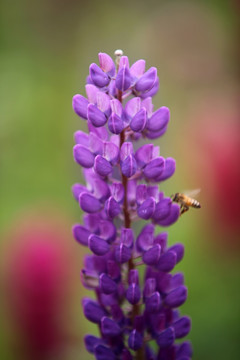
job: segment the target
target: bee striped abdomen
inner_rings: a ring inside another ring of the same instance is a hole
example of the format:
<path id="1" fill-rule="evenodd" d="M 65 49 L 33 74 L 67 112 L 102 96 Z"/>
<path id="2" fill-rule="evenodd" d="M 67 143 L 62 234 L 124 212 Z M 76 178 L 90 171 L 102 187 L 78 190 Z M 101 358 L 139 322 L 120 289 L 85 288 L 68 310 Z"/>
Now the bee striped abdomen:
<path id="1" fill-rule="evenodd" d="M 192 200 L 191 206 L 195 208 L 201 208 L 201 206 L 199 202 L 197 200 L 193 199 Z"/>

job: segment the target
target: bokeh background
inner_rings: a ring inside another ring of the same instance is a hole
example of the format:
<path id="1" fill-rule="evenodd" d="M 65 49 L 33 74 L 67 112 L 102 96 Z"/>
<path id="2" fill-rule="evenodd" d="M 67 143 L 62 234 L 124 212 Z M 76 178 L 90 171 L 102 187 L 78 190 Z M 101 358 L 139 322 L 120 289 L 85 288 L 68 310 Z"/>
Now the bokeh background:
<path id="1" fill-rule="evenodd" d="M 192 316 L 192 330 L 189 336 L 194 346 L 194 360 L 240 359 L 239 343 L 240 323 L 239 259 L 240 177 L 239 66 L 240 55 L 239 44 L 239 2 L 232 0 L 155 0 L 141 1 L 21 0 L 1 0 L 0 23 L 0 182 L 1 209 L 0 226 L 0 291 L 0 358 L 8 360 L 62 360 L 91 359 L 83 348 L 82 339 L 84 332 L 97 331 L 82 316 L 80 301 L 85 292 L 80 283 L 80 272 L 84 250 L 71 238 L 71 224 L 80 221 L 81 213 L 70 192 L 71 185 L 81 179 L 80 169 L 72 160 L 73 131 L 85 128 L 85 124 L 72 112 L 71 99 L 75 93 L 84 93 L 84 86 L 89 64 L 97 61 L 98 52 L 106 52 L 113 55 L 115 48 L 123 49 L 131 63 L 140 58 L 145 58 L 148 66 L 157 66 L 160 79 L 160 91 L 154 100 L 155 108 L 166 104 L 171 110 L 171 120 L 168 131 L 159 141 L 162 156 L 173 156 L 177 161 L 177 170 L 174 177 L 161 186 L 167 195 L 186 189 L 201 188 L 200 201 L 203 209 L 190 211 L 169 229 L 170 244 L 182 241 L 186 247 L 185 257 L 177 269 L 184 271 L 189 293 L 188 299 L 181 312 Z"/>

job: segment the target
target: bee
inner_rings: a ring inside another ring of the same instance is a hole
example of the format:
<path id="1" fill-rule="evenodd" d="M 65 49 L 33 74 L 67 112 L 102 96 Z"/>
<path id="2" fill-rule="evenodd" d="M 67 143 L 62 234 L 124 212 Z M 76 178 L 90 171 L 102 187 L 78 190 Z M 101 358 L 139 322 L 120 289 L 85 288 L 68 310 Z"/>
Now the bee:
<path id="1" fill-rule="evenodd" d="M 180 215 L 181 215 L 187 211 L 188 211 L 190 207 L 197 208 L 201 208 L 201 206 L 199 202 L 191 197 L 189 196 L 196 196 L 200 191 L 201 190 L 197 189 L 190 192 L 187 193 L 189 194 L 177 193 L 171 195 L 172 201 L 176 202 L 180 204 Z"/>

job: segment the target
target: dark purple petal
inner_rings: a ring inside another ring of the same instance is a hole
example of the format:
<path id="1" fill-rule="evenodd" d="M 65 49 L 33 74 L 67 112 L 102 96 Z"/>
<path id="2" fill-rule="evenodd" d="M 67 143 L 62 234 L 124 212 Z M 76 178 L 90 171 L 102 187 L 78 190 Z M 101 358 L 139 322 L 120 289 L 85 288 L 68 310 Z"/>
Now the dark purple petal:
<path id="1" fill-rule="evenodd" d="M 131 86 L 131 80 L 132 82 L 131 75 L 131 74 L 129 70 L 126 66 L 123 66 L 119 71 L 117 75 L 115 85 L 116 83 L 116 88 L 121 91 L 125 91 L 126 90 Z"/>
<path id="2" fill-rule="evenodd" d="M 122 131 L 124 127 L 124 125 L 123 121 L 117 114 L 113 113 L 110 117 L 108 123 L 108 127 L 110 131 L 114 134 L 120 134 Z"/>
<path id="3" fill-rule="evenodd" d="M 88 241 L 88 245 L 90 249 L 94 254 L 99 256 L 104 255 L 109 251 L 110 247 L 106 240 L 105 240 L 101 238 L 96 235 L 93 234 L 89 236 Z"/>
<path id="4" fill-rule="evenodd" d="M 134 234 L 132 229 L 128 228 L 121 228 L 121 235 L 120 237 L 121 243 L 130 248 L 133 246 L 134 240 Z"/>
<path id="5" fill-rule="evenodd" d="M 112 337 L 117 336 L 121 333 L 121 329 L 117 323 L 113 320 L 107 317 L 103 317 L 101 320 L 101 330 L 103 334 L 104 335 L 108 337 Z"/>
<path id="6" fill-rule="evenodd" d="M 150 313 L 155 313 L 159 311 L 161 304 L 161 297 L 159 293 L 160 292 L 154 292 L 153 294 L 146 298 L 146 303 L 145 308 L 146 306 L 146 311 Z"/>
<path id="7" fill-rule="evenodd" d="M 155 67 L 151 67 L 148 71 L 144 73 L 136 83 L 135 86 L 136 91 L 144 92 L 150 90 L 153 86 L 156 80 L 157 76 L 157 70 Z"/>
<path id="8" fill-rule="evenodd" d="M 128 178 L 132 177 L 136 172 L 137 168 L 137 164 L 135 159 L 133 155 L 130 155 L 122 162 L 121 166 L 122 174 Z"/>
<path id="9" fill-rule="evenodd" d="M 115 281 L 113 280 L 107 275 L 103 273 L 103 274 L 100 275 L 100 288 L 103 293 L 107 294 L 111 294 L 117 291 L 117 285 Z"/>
<path id="10" fill-rule="evenodd" d="M 139 282 L 139 275 L 138 270 L 134 269 L 133 269 L 131 270 L 130 270 L 128 278 L 129 285 L 133 284 L 137 284 L 138 286 Z"/>
<path id="11" fill-rule="evenodd" d="M 110 195 L 110 191 L 107 183 L 101 179 L 100 178 L 98 179 L 94 179 L 92 186 L 93 186 L 93 192 L 95 197 L 101 201 L 105 201 L 109 196 Z"/>
<path id="12" fill-rule="evenodd" d="M 191 320 L 189 317 L 185 316 L 184 316 L 172 324 L 173 328 L 174 326 L 175 333 L 175 337 L 177 338 L 181 338 L 186 336 L 189 332 L 191 328 Z"/>
<path id="13" fill-rule="evenodd" d="M 109 197 L 105 204 L 105 211 L 106 213 L 109 218 L 113 218 L 117 216 L 120 213 L 121 209 L 119 205 L 113 197 L 112 195 L 111 197 Z"/>
<path id="14" fill-rule="evenodd" d="M 143 184 L 139 184 L 141 185 L 137 185 L 136 192 L 136 201 L 138 205 L 140 205 L 146 200 L 148 196 L 147 191 L 147 185 Z"/>
<path id="15" fill-rule="evenodd" d="M 88 213 L 94 213 L 98 212 L 101 208 L 102 206 L 100 202 L 97 198 L 90 194 L 85 192 L 86 193 L 81 193 L 79 197 L 79 204 L 82 210 Z"/>
<path id="16" fill-rule="evenodd" d="M 94 170 L 100 175 L 104 177 L 108 175 L 112 172 L 112 167 L 110 163 L 103 157 L 101 155 L 97 155 L 95 158 L 94 165 Z"/>
<path id="17" fill-rule="evenodd" d="M 128 340 L 128 345 L 131 349 L 136 351 L 137 350 L 141 348 L 143 343 L 143 339 L 141 334 L 135 330 L 133 330 L 130 334 Z"/>
<path id="18" fill-rule="evenodd" d="M 106 313 L 104 309 L 95 301 L 91 299 L 85 298 L 84 298 L 82 302 L 83 306 L 83 309 L 85 317 L 90 321 L 94 323 L 100 323 L 101 320 L 103 316 L 106 316 Z"/>
<path id="19" fill-rule="evenodd" d="M 140 251 L 146 251 L 153 246 L 153 238 L 155 229 L 154 225 L 150 224 L 145 225 L 142 230 L 138 236 L 136 242 L 137 249 Z"/>
<path id="20" fill-rule="evenodd" d="M 160 351 L 159 351 L 157 359 L 160 360 L 175 360 L 175 350 L 173 346 L 171 346 L 164 348 L 160 348 Z"/>
<path id="21" fill-rule="evenodd" d="M 177 345 L 176 348 L 176 355 L 178 360 L 184 358 L 184 357 L 189 358 L 191 358 L 193 353 L 191 343 L 188 341 L 186 341 L 182 343 Z"/>
<path id="22" fill-rule="evenodd" d="M 167 244 L 168 234 L 167 232 L 161 232 L 161 233 L 157 235 L 154 239 L 154 244 L 159 244 L 161 247 L 162 253 L 165 252 Z"/>
<path id="23" fill-rule="evenodd" d="M 170 157 L 165 159 L 165 167 L 162 173 L 156 179 L 156 181 L 163 181 L 167 179 L 172 176 L 175 172 L 176 168 L 176 162 L 172 157 L 171 159 Z"/>
<path id="24" fill-rule="evenodd" d="M 163 106 L 153 113 L 152 117 L 149 119 L 148 120 L 147 125 L 147 129 L 150 131 L 159 131 L 166 127 L 170 119 L 170 112 L 168 108 L 164 106 Z"/>
<path id="25" fill-rule="evenodd" d="M 154 220 L 157 221 L 165 219 L 170 213 L 171 209 L 172 201 L 170 198 L 165 198 L 156 204 L 155 211 L 153 217 Z"/>
<path id="26" fill-rule="evenodd" d="M 169 327 L 163 331 L 158 335 L 157 339 L 157 343 L 160 347 L 161 348 L 165 348 L 170 346 L 174 343 L 175 337 L 174 328 L 170 327 Z"/>
<path id="27" fill-rule="evenodd" d="M 93 353 L 94 353 L 94 349 L 95 347 L 103 342 L 103 340 L 95 336 L 91 335 L 86 335 L 84 338 L 84 340 L 85 346 L 88 352 Z"/>
<path id="28" fill-rule="evenodd" d="M 176 253 L 177 257 L 177 263 L 181 261 L 184 255 L 184 248 L 183 244 L 179 243 L 178 243 L 174 245 L 169 248 L 170 251 L 174 251 Z"/>
<path id="29" fill-rule="evenodd" d="M 157 177 L 161 174 L 164 169 L 165 165 L 165 159 L 162 157 L 157 157 L 149 162 L 143 170 L 143 172 L 144 176 L 150 179 L 153 179 Z"/>
<path id="30" fill-rule="evenodd" d="M 145 108 L 142 108 L 133 118 L 130 123 L 130 127 L 133 131 L 138 132 L 142 132 L 145 127 L 147 120 L 147 113 Z"/>
<path id="31" fill-rule="evenodd" d="M 138 216 L 143 219 L 147 220 L 151 218 L 154 212 L 155 208 L 155 199 L 151 197 L 146 200 L 138 207 L 137 212 Z"/>
<path id="32" fill-rule="evenodd" d="M 122 356 L 122 360 L 133 360 L 133 357 L 129 350 L 125 348 L 124 350 L 123 348 Z"/>
<path id="33" fill-rule="evenodd" d="M 110 242 L 114 241 L 116 236 L 116 228 L 112 221 L 105 220 L 101 220 L 99 224 L 99 229 L 101 238 L 102 238 Z"/>
<path id="34" fill-rule="evenodd" d="M 76 144 L 80 144 L 86 147 L 90 146 L 89 145 L 89 134 L 86 134 L 86 133 L 79 130 L 74 133 L 74 139 Z"/>
<path id="35" fill-rule="evenodd" d="M 165 134 L 166 130 L 167 132 L 167 127 L 169 126 L 167 126 L 162 129 L 158 131 L 147 131 L 146 133 L 146 137 L 149 139 L 155 139 L 160 137 Z"/>
<path id="36" fill-rule="evenodd" d="M 81 95 L 77 94 L 78 95 L 73 96 L 72 103 L 73 109 L 77 115 L 78 115 L 84 119 L 87 119 L 87 107 L 89 103 L 87 99 Z"/>
<path id="37" fill-rule="evenodd" d="M 107 122 L 107 118 L 104 113 L 100 110 L 93 104 L 89 104 L 87 110 L 87 114 L 88 120 L 92 122 L 92 123 L 95 127 L 99 127 L 103 126 Z"/>
<path id="38" fill-rule="evenodd" d="M 144 263 L 151 266 L 157 264 L 157 263 L 159 260 L 161 253 L 161 246 L 158 244 L 155 245 L 144 253 L 142 258 Z"/>
<path id="39" fill-rule="evenodd" d="M 116 356 L 112 350 L 106 346 L 101 344 L 99 344 L 94 348 L 94 352 L 96 359 L 97 360 L 116 360 Z"/>
<path id="40" fill-rule="evenodd" d="M 76 240 L 76 241 L 85 246 L 88 246 L 88 238 L 91 234 L 91 232 L 83 226 L 79 224 L 77 224 L 72 227 L 72 231 L 73 235 Z"/>
<path id="41" fill-rule="evenodd" d="M 133 305 L 138 303 L 141 297 L 141 293 L 140 288 L 138 285 L 133 283 L 128 288 L 126 293 L 126 297 L 129 302 L 129 303 L 133 304 Z"/>
<path id="42" fill-rule="evenodd" d="M 187 297 L 187 288 L 184 286 L 179 286 L 179 287 L 173 290 L 166 296 L 165 300 L 164 300 L 166 305 L 172 308 L 178 307 L 184 303 L 186 301 Z"/>
<path id="43" fill-rule="evenodd" d="M 176 222 L 179 217 L 180 213 L 180 208 L 178 204 L 172 204 L 170 213 L 166 218 L 162 220 L 158 220 L 157 223 L 158 224 L 162 226 L 167 226 L 171 225 Z"/>
<path id="44" fill-rule="evenodd" d="M 115 66 L 114 62 L 110 56 L 108 54 L 104 53 L 99 53 L 98 56 L 99 58 L 100 68 L 105 72 L 112 76 L 114 75 L 115 71 Z"/>
<path id="45" fill-rule="evenodd" d="M 171 251 L 167 251 L 166 253 L 162 254 L 158 263 L 157 266 L 159 270 L 164 272 L 168 272 L 172 270 L 176 264 L 176 257 L 177 259 L 176 253 Z"/>
<path id="46" fill-rule="evenodd" d="M 87 192 L 87 191 L 86 187 L 80 184 L 77 183 L 72 186 L 72 191 L 73 195 L 77 202 L 78 200 L 79 202 L 79 197 L 82 192 Z"/>
<path id="47" fill-rule="evenodd" d="M 149 297 L 155 292 L 156 288 L 156 279 L 154 278 L 149 278 L 145 280 L 144 291 L 143 293 L 144 297 L 144 298 Z"/>
<path id="48" fill-rule="evenodd" d="M 148 91 L 140 94 L 141 98 L 144 99 L 149 98 L 147 97 L 152 97 L 158 92 L 159 88 L 159 78 L 157 77 L 152 88 Z"/>
<path id="49" fill-rule="evenodd" d="M 86 168 L 90 168 L 93 166 L 94 162 L 94 155 L 85 147 L 79 144 L 78 144 L 73 147 L 73 153 L 74 159 L 77 163 Z"/>
<path id="50" fill-rule="evenodd" d="M 121 273 L 120 272 L 120 268 L 118 264 L 113 260 L 108 260 L 107 265 L 107 271 L 110 277 L 113 279 L 117 281 L 120 277 Z"/>
<path id="51" fill-rule="evenodd" d="M 93 64 L 90 65 L 89 70 L 91 78 L 94 84 L 99 87 L 103 87 L 109 84 L 110 79 L 107 74 L 103 71 L 101 69 L 99 66 L 93 63 Z"/>
<path id="52" fill-rule="evenodd" d="M 117 262 L 122 264 L 123 263 L 128 262 L 131 257 L 131 253 L 132 255 L 131 249 L 121 243 L 121 244 L 116 247 L 115 252 L 115 257 Z"/>
<path id="53" fill-rule="evenodd" d="M 169 287 L 169 291 L 170 291 L 179 287 L 180 286 L 184 284 L 184 275 L 181 273 L 177 273 L 173 275 L 170 282 Z"/>

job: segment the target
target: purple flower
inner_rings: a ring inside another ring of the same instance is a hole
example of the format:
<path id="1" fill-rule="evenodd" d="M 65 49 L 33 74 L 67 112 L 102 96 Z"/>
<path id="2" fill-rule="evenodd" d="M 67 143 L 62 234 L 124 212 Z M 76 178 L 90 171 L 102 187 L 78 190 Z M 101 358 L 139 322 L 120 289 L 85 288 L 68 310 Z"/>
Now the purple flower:
<path id="1" fill-rule="evenodd" d="M 96 300 L 83 299 L 83 309 L 85 317 L 90 321 L 98 325 L 100 333 L 98 337 L 91 335 L 84 337 L 87 350 L 100 360 L 111 359 L 190 359 L 192 355 L 190 342 L 175 345 L 175 340 L 186 336 L 190 330 L 191 322 L 187 316 L 180 316 L 176 309 L 187 300 L 187 291 L 182 273 L 170 274 L 175 266 L 184 257 L 184 246 L 179 243 L 167 247 L 167 232 L 156 233 L 157 226 L 171 226 L 180 216 L 179 205 L 159 191 L 158 184 L 172 176 L 175 171 L 176 163 L 174 159 L 161 157 L 159 147 L 142 140 L 158 138 L 166 132 L 170 118 L 170 111 L 165 105 L 154 111 L 152 99 L 160 87 L 156 68 L 152 67 L 145 72 L 145 60 L 138 60 L 130 67 L 128 59 L 119 49 L 116 53 L 116 65 L 108 54 L 99 53 L 99 65 L 91 63 L 86 88 L 87 98 L 77 94 L 73 98 L 73 108 L 77 115 L 87 120 L 88 134 L 78 130 L 74 135 L 75 145 L 73 149 L 74 160 L 82 167 L 86 185 L 75 183 L 72 188 L 73 195 L 85 213 L 83 224 L 73 225 L 73 235 L 77 242 L 89 248 L 91 254 L 85 257 L 81 278 L 84 286 L 96 293 Z M 137 221 L 147 221 L 137 235 L 133 222 Z M 138 265 L 145 265 L 144 276 L 139 278 Z M 157 352 L 147 344 L 147 340 L 155 340 Z"/>

